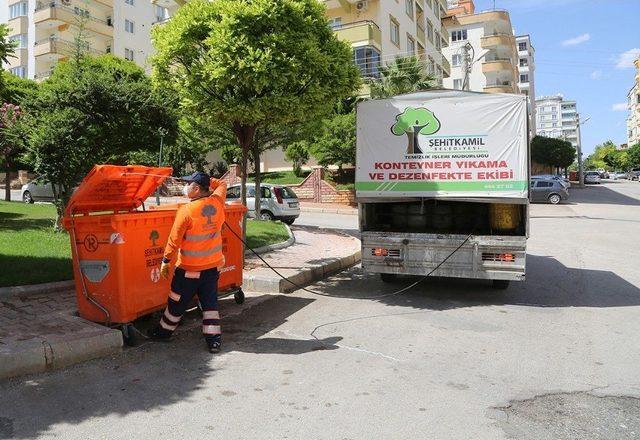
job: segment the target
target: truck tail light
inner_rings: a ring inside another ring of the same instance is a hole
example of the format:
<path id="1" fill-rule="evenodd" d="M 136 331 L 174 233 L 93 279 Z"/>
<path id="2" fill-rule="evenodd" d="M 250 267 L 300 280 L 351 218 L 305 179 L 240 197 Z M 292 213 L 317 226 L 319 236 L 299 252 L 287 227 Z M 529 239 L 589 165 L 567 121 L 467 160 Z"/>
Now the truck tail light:
<path id="1" fill-rule="evenodd" d="M 277 201 L 278 204 L 283 204 L 282 189 L 283 188 L 276 188 L 278 187 L 274 188 L 274 191 Z"/>
<path id="2" fill-rule="evenodd" d="M 511 263 L 515 262 L 515 255 L 511 253 L 490 253 L 482 252 L 482 261 L 505 262 Z"/>

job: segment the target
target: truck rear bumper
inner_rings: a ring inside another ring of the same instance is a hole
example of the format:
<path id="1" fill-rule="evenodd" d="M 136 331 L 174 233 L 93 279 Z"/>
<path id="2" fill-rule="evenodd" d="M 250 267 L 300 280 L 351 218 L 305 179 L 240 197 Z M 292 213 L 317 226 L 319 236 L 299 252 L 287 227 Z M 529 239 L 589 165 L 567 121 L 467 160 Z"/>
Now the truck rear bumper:
<path id="1" fill-rule="evenodd" d="M 446 259 L 468 237 L 464 235 L 448 234 L 367 232 L 362 232 L 362 266 L 367 272 L 416 275 L 426 275 Z M 434 272 L 433 276 L 447 277 L 520 281 L 525 279 L 526 245 L 526 236 L 478 236 L 472 235 L 467 242 Z"/>

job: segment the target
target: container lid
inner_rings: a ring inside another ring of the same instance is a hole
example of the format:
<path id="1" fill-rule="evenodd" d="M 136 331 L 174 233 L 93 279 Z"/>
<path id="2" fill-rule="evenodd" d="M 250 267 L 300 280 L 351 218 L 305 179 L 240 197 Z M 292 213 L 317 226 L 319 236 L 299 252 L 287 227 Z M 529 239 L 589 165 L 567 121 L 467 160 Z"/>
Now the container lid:
<path id="1" fill-rule="evenodd" d="M 84 214 L 92 212 L 109 211 L 131 211 L 137 209 L 172 173 L 172 167 L 151 167 L 135 165 L 127 166 L 105 165 L 95 165 L 83 180 L 72 196 L 65 211 L 67 217 L 73 214 Z"/>

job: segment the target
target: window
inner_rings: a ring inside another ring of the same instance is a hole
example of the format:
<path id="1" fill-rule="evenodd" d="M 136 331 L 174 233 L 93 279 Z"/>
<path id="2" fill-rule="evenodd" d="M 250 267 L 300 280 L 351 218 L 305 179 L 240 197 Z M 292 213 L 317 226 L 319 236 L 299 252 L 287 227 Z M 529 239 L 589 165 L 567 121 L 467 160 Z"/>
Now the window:
<path id="1" fill-rule="evenodd" d="M 9 37 L 9 41 L 17 43 L 16 44 L 16 49 L 25 49 L 28 47 L 28 43 L 27 34 L 20 34 Z"/>
<path id="2" fill-rule="evenodd" d="M 21 78 L 26 78 L 27 76 L 27 68 L 24 66 L 19 66 L 10 69 L 10 73 Z"/>
<path id="3" fill-rule="evenodd" d="M 441 51 L 441 38 L 440 33 L 436 31 L 435 34 L 435 45 L 437 50 L 440 51 Z"/>
<path id="4" fill-rule="evenodd" d="M 27 2 L 19 2 L 21 3 L 17 3 L 10 5 L 9 10 L 10 16 L 9 14 L 10 19 L 11 19 L 22 16 L 27 16 L 28 12 L 28 7 Z"/>
<path id="5" fill-rule="evenodd" d="M 407 35 L 407 51 L 409 55 L 414 56 L 416 55 L 415 51 L 416 51 L 415 41 L 411 36 Z"/>
<path id="6" fill-rule="evenodd" d="M 434 9 L 434 14 L 436 17 L 436 18 L 440 19 L 443 14 L 443 10 L 442 9 L 439 5 L 436 4 L 436 6 Z"/>
<path id="7" fill-rule="evenodd" d="M 354 61 L 360 70 L 360 74 L 364 77 L 371 78 L 379 78 L 380 53 L 376 49 L 370 46 L 366 46 L 364 47 L 359 47 L 354 49 Z"/>
<path id="8" fill-rule="evenodd" d="M 462 79 L 454 79 L 453 82 L 453 88 L 457 90 L 462 90 Z"/>
<path id="9" fill-rule="evenodd" d="M 429 9 L 433 9 L 433 7 L 432 0 L 426 0 L 426 4 Z"/>
<path id="10" fill-rule="evenodd" d="M 453 56 L 452 54 L 452 59 L 451 63 L 452 67 L 457 67 L 461 65 L 462 63 L 462 55 L 458 54 L 454 54 Z"/>
<path id="11" fill-rule="evenodd" d="M 420 60 L 424 60 L 425 48 L 419 41 L 417 44 L 417 50 L 418 56 Z"/>
<path id="12" fill-rule="evenodd" d="M 463 30 L 452 31 L 451 36 L 451 41 L 462 41 L 467 40 L 467 30 L 465 29 Z"/>
<path id="13" fill-rule="evenodd" d="M 134 1 L 136 0 L 125 0 L 125 3 L 129 5 L 133 5 L 132 6 L 134 5 Z"/>
<path id="14" fill-rule="evenodd" d="M 427 20 L 427 36 L 428 40 L 432 43 L 434 42 L 434 29 L 433 24 L 428 18 Z"/>
<path id="15" fill-rule="evenodd" d="M 335 29 L 340 28 L 342 25 L 342 18 L 340 17 L 333 17 L 335 18 L 331 18 L 328 20 L 330 28 Z"/>
<path id="16" fill-rule="evenodd" d="M 407 15 L 413 19 L 414 17 L 414 6 L 413 0 L 405 0 L 405 11 Z"/>
<path id="17" fill-rule="evenodd" d="M 519 61 L 519 65 L 520 67 L 524 67 L 528 66 L 528 59 L 526 58 L 521 58 Z"/>
<path id="18" fill-rule="evenodd" d="M 436 75 L 435 74 L 435 64 L 434 60 L 430 55 L 428 58 L 428 74 L 432 76 Z"/>
<path id="19" fill-rule="evenodd" d="M 272 193 L 270 189 L 267 187 L 261 186 L 261 198 L 266 199 L 270 198 L 272 197 Z"/>
<path id="20" fill-rule="evenodd" d="M 556 120 L 557 119 L 557 115 L 556 114 L 552 114 L 551 117 L 552 120 Z"/>
<path id="21" fill-rule="evenodd" d="M 129 20 L 125 19 L 125 31 L 129 33 L 134 33 L 134 22 L 133 22 Z"/>
<path id="22" fill-rule="evenodd" d="M 392 43 L 399 47 L 400 46 L 400 42 L 399 38 L 400 34 L 399 23 L 393 18 L 391 18 L 390 27 L 390 39 Z"/>
<path id="23" fill-rule="evenodd" d="M 227 193 L 226 198 L 229 199 L 239 199 L 241 194 L 240 193 L 241 189 L 238 185 L 238 187 L 232 187 L 227 190 Z"/>
<path id="24" fill-rule="evenodd" d="M 134 51 L 130 49 L 126 48 L 125 49 L 125 59 L 129 60 L 130 61 L 134 61 Z"/>
<path id="25" fill-rule="evenodd" d="M 529 82 L 528 74 L 521 74 L 520 77 L 520 82 L 522 83 Z"/>
<path id="26" fill-rule="evenodd" d="M 154 9 L 156 18 L 156 22 L 161 22 L 169 18 L 169 16 L 168 9 L 158 5 L 154 5 Z"/>
<path id="27" fill-rule="evenodd" d="M 525 42 L 519 42 L 518 45 L 519 51 L 526 51 L 527 49 L 527 43 Z"/>

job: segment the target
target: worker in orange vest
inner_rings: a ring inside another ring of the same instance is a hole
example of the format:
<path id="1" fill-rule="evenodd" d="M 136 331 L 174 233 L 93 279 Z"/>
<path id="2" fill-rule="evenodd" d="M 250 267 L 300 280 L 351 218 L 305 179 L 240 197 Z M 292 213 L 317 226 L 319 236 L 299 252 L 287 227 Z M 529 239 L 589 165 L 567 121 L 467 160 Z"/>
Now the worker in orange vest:
<path id="1" fill-rule="evenodd" d="M 225 266 L 225 259 L 222 250 L 221 230 L 225 221 L 224 204 L 226 197 L 226 183 L 215 179 L 212 186 L 210 176 L 200 171 L 181 179 L 185 184 L 183 192 L 191 201 L 179 208 L 169 237 L 160 271 L 164 279 L 169 277 L 171 264 L 176 264 L 167 306 L 156 328 L 150 331 L 149 335 L 152 339 L 168 341 L 192 299 L 197 293 L 203 314 L 203 325 L 202 330 L 210 353 L 218 353 L 221 348 L 221 334 L 220 317 L 217 305 L 217 287 L 220 270 Z"/>

